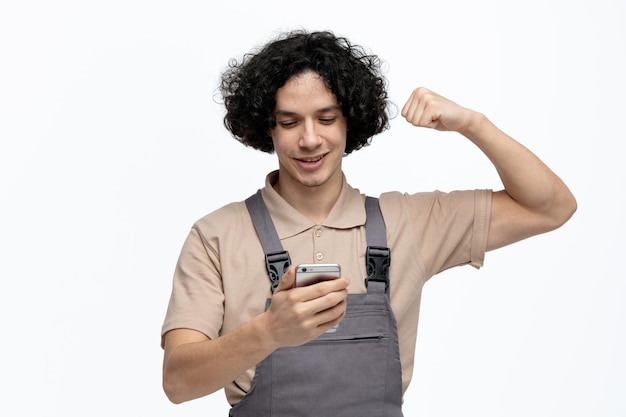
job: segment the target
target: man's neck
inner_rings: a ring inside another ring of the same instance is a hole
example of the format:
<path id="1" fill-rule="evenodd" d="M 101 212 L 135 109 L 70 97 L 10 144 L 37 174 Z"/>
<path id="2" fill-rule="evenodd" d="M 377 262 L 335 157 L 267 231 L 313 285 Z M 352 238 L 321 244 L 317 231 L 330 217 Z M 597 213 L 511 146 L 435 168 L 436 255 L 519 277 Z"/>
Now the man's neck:
<path id="1" fill-rule="evenodd" d="M 320 224 L 324 221 L 334 206 L 340 194 L 343 184 L 343 175 L 330 179 L 322 185 L 316 186 L 305 186 L 299 183 L 290 183 L 289 181 L 281 180 L 280 173 L 278 180 L 273 186 L 276 192 L 295 209 L 315 223 Z"/>

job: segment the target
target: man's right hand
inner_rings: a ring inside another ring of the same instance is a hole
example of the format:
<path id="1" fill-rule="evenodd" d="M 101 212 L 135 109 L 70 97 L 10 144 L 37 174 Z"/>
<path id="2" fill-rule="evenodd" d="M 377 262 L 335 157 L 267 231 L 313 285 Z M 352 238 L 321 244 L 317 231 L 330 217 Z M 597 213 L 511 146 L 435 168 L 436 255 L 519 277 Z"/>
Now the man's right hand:
<path id="1" fill-rule="evenodd" d="M 284 275 L 273 295 L 270 307 L 265 313 L 268 336 L 273 338 L 277 347 L 301 345 L 319 336 L 339 323 L 345 315 L 348 291 L 349 279 L 341 278 L 322 282 L 309 286 L 293 288 L 295 277 L 295 268 L 293 264 Z"/>

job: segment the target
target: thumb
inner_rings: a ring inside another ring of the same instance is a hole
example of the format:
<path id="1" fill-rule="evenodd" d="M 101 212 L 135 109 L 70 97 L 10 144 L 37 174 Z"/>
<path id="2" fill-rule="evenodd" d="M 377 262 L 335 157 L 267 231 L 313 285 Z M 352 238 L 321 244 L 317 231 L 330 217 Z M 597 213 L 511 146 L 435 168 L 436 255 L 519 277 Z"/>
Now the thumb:
<path id="1" fill-rule="evenodd" d="M 291 265 L 282 277 L 274 293 L 291 289 L 294 285 L 295 279 L 295 265 Z"/>

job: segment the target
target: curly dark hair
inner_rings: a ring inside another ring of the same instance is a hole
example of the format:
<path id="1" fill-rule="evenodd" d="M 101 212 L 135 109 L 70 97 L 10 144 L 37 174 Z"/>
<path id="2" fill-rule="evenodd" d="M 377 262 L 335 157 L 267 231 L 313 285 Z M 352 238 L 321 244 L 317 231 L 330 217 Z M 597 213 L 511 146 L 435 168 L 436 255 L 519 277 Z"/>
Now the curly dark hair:
<path id="1" fill-rule="evenodd" d="M 385 78 L 381 75 L 381 60 L 375 55 L 367 54 L 362 47 L 351 44 L 348 39 L 336 36 L 330 31 L 310 32 L 301 30 L 285 33 L 264 46 L 259 52 L 244 55 L 241 61 L 231 60 L 227 70 L 222 74 L 220 90 L 227 111 L 223 123 L 236 139 L 245 145 L 264 152 L 274 153 L 273 139 L 267 134 L 276 124 L 273 114 L 276 92 L 292 77 L 311 70 L 320 75 L 334 94 L 347 121 L 347 139 L 345 155 L 370 143 L 371 137 L 389 128 L 388 101 Z"/>

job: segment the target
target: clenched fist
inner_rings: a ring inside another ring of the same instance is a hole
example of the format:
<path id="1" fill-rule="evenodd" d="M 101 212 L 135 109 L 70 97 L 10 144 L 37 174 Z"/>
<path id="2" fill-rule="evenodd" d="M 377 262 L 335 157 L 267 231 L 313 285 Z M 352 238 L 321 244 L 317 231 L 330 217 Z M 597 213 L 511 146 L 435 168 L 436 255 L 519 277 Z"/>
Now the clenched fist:
<path id="1" fill-rule="evenodd" d="M 442 131 L 454 131 L 462 133 L 469 128 L 474 112 L 455 103 L 423 87 L 419 87 L 414 90 L 402 110 L 401 114 L 407 121 L 415 126 L 431 128 Z"/>

